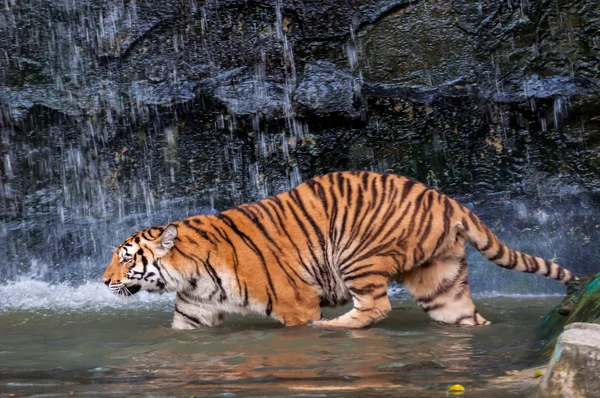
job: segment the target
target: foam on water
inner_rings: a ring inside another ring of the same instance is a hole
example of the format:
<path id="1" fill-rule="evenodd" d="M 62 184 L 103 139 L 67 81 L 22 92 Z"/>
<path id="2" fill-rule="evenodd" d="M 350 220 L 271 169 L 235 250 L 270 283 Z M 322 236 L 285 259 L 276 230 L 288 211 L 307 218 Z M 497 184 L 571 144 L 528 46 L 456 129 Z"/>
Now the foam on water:
<path id="1" fill-rule="evenodd" d="M 174 294 L 152 294 L 144 292 L 140 292 L 134 296 L 125 298 L 116 296 L 109 291 L 105 286 L 98 282 L 86 282 L 77 286 L 66 283 L 51 283 L 34 279 L 23 278 L 16 281 L 9 282 L 0 287 L 0 312 L 49 310 L 61 312 L 70 311 L 98 311 L 110 309 L 161 309 L 170 310 L 174 301 Z M 500 297 L 541 297 L 548 296 L 548 294 L 509 294 L 493 291 L 473 295 L 476 299 Z M 406 299 L 410 297 L 400 285 L 392 285 L 388 290 L 389 296 L 396 299 Z"/>
<path id="2" fill-rule="evenodd" d="M 132 297 L 125 298 L 114 295 L 105 286 L 98 282 L 89 282 L 76 286 L 66 283 L 53 284 L 48 282 L 32 279 L 23 278 L 16 281 L 9 282 L 0 287 L 0 312 L 17 311 L 42 310 L 67 311 L 75 310 L 82 311 L 97 311 L 112 308 L 130 309 L 135 308 L 157 308 L 170 306 L 174 299 L 174 294 L 166 294 L 160 295 L 141 292 Z"/>

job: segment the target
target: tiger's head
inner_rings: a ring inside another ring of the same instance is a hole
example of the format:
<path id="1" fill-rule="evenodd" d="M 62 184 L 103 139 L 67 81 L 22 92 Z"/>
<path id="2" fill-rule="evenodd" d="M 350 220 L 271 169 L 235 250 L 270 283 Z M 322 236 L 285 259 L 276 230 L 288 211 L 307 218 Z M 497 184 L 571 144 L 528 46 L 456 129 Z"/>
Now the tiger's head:
<path id="1" fill-rule="evenodd" d="M 173 279 L 161 262 L 169 255 L 177 237 L 177 227 L 171 224 L 166 227 L 154 227 L 139 232 L 126 239 L 114 252 L 111 260 L 103 275 L 102 280 L 114 293 L 124 296 L 132 295 L 142 290 L 161 293 L 174 290 Z"/>

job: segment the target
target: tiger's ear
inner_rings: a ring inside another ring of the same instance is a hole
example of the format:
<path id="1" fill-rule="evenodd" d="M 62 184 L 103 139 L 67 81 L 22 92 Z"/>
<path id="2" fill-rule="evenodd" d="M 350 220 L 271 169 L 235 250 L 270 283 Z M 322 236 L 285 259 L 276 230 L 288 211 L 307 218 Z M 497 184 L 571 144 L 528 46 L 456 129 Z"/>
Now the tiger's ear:
<path id="1" fill-rule="evenodd" d="M 175 240 L 177 237 L 177 227 L 173 224 L 169 224 L 165 229 L 155 241 L 156 246 L 154 247 L 157 251 L 159 256 L 164 256 L 172 249 L 175 244 Z"/>

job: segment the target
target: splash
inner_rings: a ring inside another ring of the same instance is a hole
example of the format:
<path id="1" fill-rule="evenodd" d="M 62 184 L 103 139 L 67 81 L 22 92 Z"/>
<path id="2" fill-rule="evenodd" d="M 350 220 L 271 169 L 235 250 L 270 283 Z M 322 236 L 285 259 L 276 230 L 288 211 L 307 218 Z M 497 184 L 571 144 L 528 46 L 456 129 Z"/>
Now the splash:
<path id="1" fill-rule="evenodd" d="M 109 309 L 167 309 L 174 300 L 174 295 L 170 294 L 159 295 L 141 292 L 130 298 L 117 297 L 99 282 L 89 282 L 76 286 L 66 283 L 59 283 L 55 284 L 39 280 L 23 278 L 0 286 L 0 312 L 51 310 L 61 312 L 74 311 L 99 311 Z"/>
<path id="2" fill-rule="evenodd" d="M 174 300 L 174 294 L 153 294 L 145 292 L 141 292 L 132 297 L 124 298 L 116 296 L 99 282 L 86 282 L 77 286 L 67 283 L 52 283 L 31 278 L 22 278 L 16 281 L 10 282 L 0 287 L 0 312 L 29 311 L 49 311 L 62 313 L 75 311 L 80 312 L 97 312 L 109 310 L 158 310 L 171 311 Z M 474 294 L 474 298 L 480 299 L 500 297 L 531 298 L 553 296 L 549 294 L 510 294 L 494 291 Z M 410 299 L 408 293 L 399 285 L 394 284 L 389 287 L 388 294 L 390 298 L 398 300 Z"/>

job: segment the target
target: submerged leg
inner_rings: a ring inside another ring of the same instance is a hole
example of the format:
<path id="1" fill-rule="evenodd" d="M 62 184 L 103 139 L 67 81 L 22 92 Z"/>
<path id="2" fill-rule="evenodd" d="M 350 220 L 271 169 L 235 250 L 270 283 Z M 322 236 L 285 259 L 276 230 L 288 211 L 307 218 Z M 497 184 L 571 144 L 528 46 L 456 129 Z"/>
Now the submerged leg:
<path id="1" fill-rule="evenodd" d="M 175 302 L 174 318 L 171 326 L 175 329 L 194 329 L 202 327 L 206 327 L 217 326 L 223 321 L 224 315 L 221 311 L 220 313 L 215 306 L 202 303 L 195 302 L 182 296 L 178 293 Z"/>
<path id="2" fill-rule="evenodd" d="M 387 272 L 374 269 L 372 264 L 357 264 L 352 268 L 364 271 L 348 272 L 343 277 L 352 298 L 354 306 L 352 310 L 336 318 L 329 320 L 322 320 L 314 323 L 313 325 L 320 326 L 327 328 L 361 328 L 366 327 L 386 317 L 391 310 L 390 302 L 387 295 L 387 291 L 389 276 Z"/>
<path id="3" fill-rule="evenodd" d="M 316 321 L 321 319 L 321 309 L 319 305 L 319 298 L 312 288 L 306 288 L 300 291 L 290 290 L 287 295 L 284 293 L 279 295 L 279 299 L 277 305 L 273 308 L 273 312 L 270 316 L 280 321 L 286 326 L 290 326 L 305 325 L 312 321 Z"/>
<path id="4" fill-rule="evenodd" d="M 419 305 L 435 320 L 447 323 L 465 325 L 487 325 L 491 323 L 483 318 L 476 309 L 471 297 L 467 275 L 467 265 L 465 255 L 465 242 L 463 238 L 459 237 L 455 245 L 441 255 L 435 257 L 425 264 L 401 275 L 401 281 L 403 285 L 414 297 Z"/>

